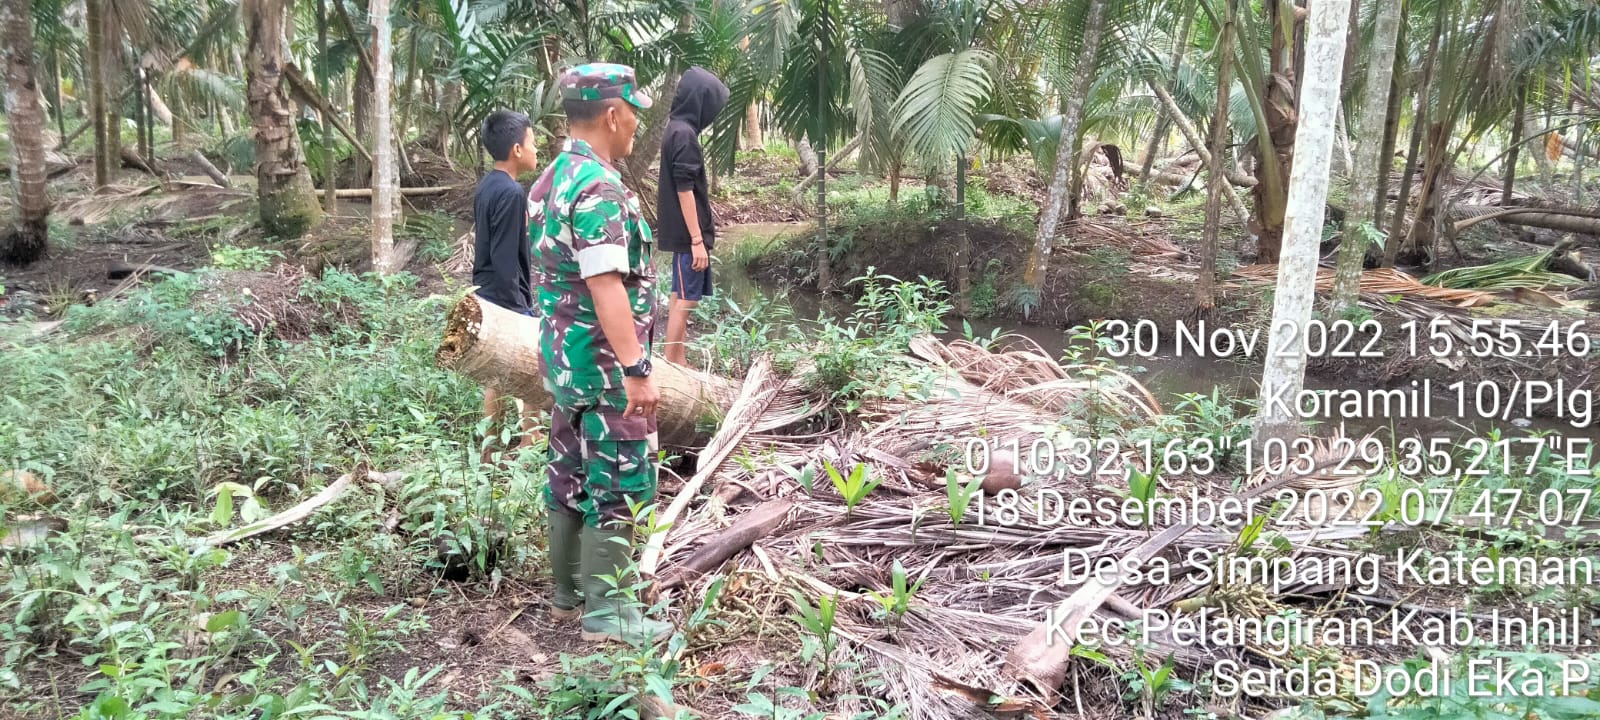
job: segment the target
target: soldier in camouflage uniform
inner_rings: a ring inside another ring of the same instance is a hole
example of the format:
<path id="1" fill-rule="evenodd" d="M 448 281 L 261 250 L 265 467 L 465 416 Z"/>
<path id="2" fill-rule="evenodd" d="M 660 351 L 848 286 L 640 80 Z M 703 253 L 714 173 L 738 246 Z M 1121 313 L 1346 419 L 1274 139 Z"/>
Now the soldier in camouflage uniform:
<path id="1" fill-rule="evenodd" d="M 570 137 L 529 193 L 530 232 L 538 278 L 537 301 L 544 320 L 540 338 L 541 358 L 554 401 L 549 439 L 550 454 L 545 498 L 549 513 L 551 558 L 555 579 L 554 616 L 567 621 L 581 614 L 585 640 L 649 641 L 670 634 L 670 625 L 644 618 L 637 609 L 611 597 L 614 579 L 629 565 L 632 542 L 631 505 L 653 501 L 656 490 L 656 404 L 660 396 L 651 378 L 649 361 L 655 278 L 651 263 L 651 235 L 634 193 L 627 189 L 613 163 L 630 154 L 638 124 L 636 111 L 650 108 L 651 100 L 638 87 L 632 68 L 611 64 L 588 64 L 567 71 L 560 80 Z"/>

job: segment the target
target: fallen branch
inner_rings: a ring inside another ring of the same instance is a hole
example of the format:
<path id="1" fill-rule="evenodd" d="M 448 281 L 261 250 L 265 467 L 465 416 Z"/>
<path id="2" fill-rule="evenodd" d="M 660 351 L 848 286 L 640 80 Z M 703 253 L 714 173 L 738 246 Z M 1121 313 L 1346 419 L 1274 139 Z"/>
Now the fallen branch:
<path id="1" fill-rule="evenodd" d="M 1040 623 L 1007 654 L 1005 665 L 1015 678 L 1033 685 L 1053 703 L 1057 690 L 1064 682 L 1072 648 L 1078 640 L 1076 632 L 1082 622 L 1099 610 L 1121 585 L 1119 578 L 1107 583 L 1096 574 L 1058 606 L 1054 614 L 1054 624 Z M 1133 561 L 1133 566 L 1140 566 L 1198 525 L 1173 525 L 1125 555 L 1121 562 Z M 1053 638 L 1058 634 L 1065 635 L 1066 639 Z"/>
<path id="2" fill-rule="evenodd" d="M 399 472 L 382 473 L 359 468 L 358 470 L 343 475 L 316 495 L 276 515 L 242 527 L 220 531 L 204 538 L 201 542 L 204 546 L 219 547 L 289 526 L 308 517 L 320 508 L 341 498 L 354 486 L 354 476 L 363 474 L 370 480 L 386 486 L 391 485 L 404 474 Z"/>
<path id="3" fill-rule="evenodd" d="M 132 149 L 126 146 L 120 147 L 120 158 L 123 163 L 128 166 L 133 167 L 153 176 L 159 178 L 160 175 L 154 167 L 153 163 L 147 161 L 141 157 Z"/>
<path id="4" fill-rule="evenodd" d="M 400 195 L 408 197 L 442 195 L 454 189 L 453 187 L 443 186 L 432 186 L 430 187 L 421 187 L 399 188 Z M 336 190 L 336 197 L 341 199 L 354 198 L 370 198 L 373 192 L 372 188 L 346 188 Z"/>
<path id="5" fill-rule="evenodd" d="M 122 261 L 115 261 L 108 266 L 107 273 L 107 279 L 120 280 L 136 275 L 156 274 L 173 275 L 184 275 L 185 271 L 158 265 L 143 263 L 130 264 Z"/>
<path id="6" fill-rule="evenodd" d="M 284 67 L 284 74 L 290 84 L 290 89 L 304 103 L 312 106 L 325 115 L 345 139 L 359 152 L 368 163 L 374 163 L 374 158 L 364 145 L 332 109 L 326 99 L 322 97 L 313 84 L 308 81 L 292 62 Z"/>
<path id="7" fill-rule="evenodd" d="M 717 471 L 721 464 L 739 444 L 778 393 L 779 384 L 769 382 L 771 374 L 770 359 L 763 357 L 754 363 L 718 432 L 710 441 L 699 459 L 696 473 L 679 491 L 670 506 L 657 520 L 658 529 L 647 541 L 640 563 L 640 576 L 647 579 L 652 578 L 661 560 L 666 538 L 674 521 L 697 495 L 701 486 Z"/>
<path id="8" fill-rule="evenodd" d="M 219 185 L 225 188 L 232 188 L 231 183 L 226 175 L 219 170 L 198 148 L 190 153 L 190 159 L 197 163 L 207 176 Z"/>
<path id="9" fill-rule="evenodd" d="M 711 571 L 741 551 L 782 528 L 795 504 L 788 500 L 778 499 L 765 502 L 741 516 L 733 525 L 705 541 L 692 556 L 661 581 L 660 588 L 666 590 L 685 584 Z"/>
<path id="10" fill-rule="evenodd" d="M 791 193 L 795 204 L 803 204 L 804 199 L 803 194 L 809 187 L 820 179 L 823 172 L 831 172 L 844 159 L 859 146 L 862 137 L 858 136 L 851 140 L 840 150 L 830 158 L 826 168 L 819 168 L 809 174 L 795 186 Z"/>

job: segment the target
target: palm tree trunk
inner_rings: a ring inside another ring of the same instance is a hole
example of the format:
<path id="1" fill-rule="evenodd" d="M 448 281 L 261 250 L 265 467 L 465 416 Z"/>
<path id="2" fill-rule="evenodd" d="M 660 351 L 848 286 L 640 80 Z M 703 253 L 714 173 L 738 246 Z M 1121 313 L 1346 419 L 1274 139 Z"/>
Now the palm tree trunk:
<path id="1" fill-rule="evenodd" d="M 43 136 L 46 121 L 39 99 L 34 51 L 31 0 L 0 0 L 0 51 L 3 55 L 4 87 L 4 107 L 8 121 L 13 155 L 12 176 L 16 186 L 17 224 L 11 229 L 0 229 L 0 261 L 19 264 L 28 264 L 44 256 L 48 248 L 48 216 L 50 208 L 46 185 L 47 180 Z"/>
<path id="2" fill-rule="evenodd" d="M 1164 110 L 1159 113 L 1158 119 L 1147 146 L 1144 160 L 1141 168 L 1139 182 L 1141 187 L 1148 186 L 1153 167 L 1162 141 L 1169 134 L 1171 121 L 1170 117 Z M 1187 1 L 1180 9 L 1184 16 L 1169 68 L 1169 74 L 1175 85 L 1177 76 L 1187 52 L 1195 13 Z"/>
<path id="3" fill-rule="evenodd" d="M 746 149 L 759 151 L 765 147 L 765 143 L 762 133 L 759 103 L 753 101 L 746 107 L 745 131 Z"/>
<path id="4" fill-rule="evenodd" d="M 1402 78 L 1405 73 L 1404 64 L 1398 61 L 1406 52 L 1408 33 L 1408 24 L 1405 20 L 1406 1 L 1401 0 L 1401 18 L 1397 36 L 1395 56 L 1391 61 L 1394 66 L 1391 76 L 1389 106 L 1387 110 L 1384 140 L 1378 168 L 1377 186 L 1374 196 L 1374 211 L 1371 219 L 1375 227 L 1382 228 L 1389 187 L 1403 106 Z"/>
<path id="5" fill-rule="evenodd" d="M 1403 237 L 1404 222 L 1420 154 L 1425 131 L 1431 120 L 1430 98 L 1434 81 L 1435 60 L 1443 32 L 1445 12 L 1436 10 L 1435 25 L 1424 62 L 1423 79 L 1415 97 L 1412 134 L 1401 186 L 1385 246 L 1382 266 L 1389 269 L 1394 266 Z"/>
<path id="6" fill-rule="evenodd" d="M 331 120 L 328 113 L 324 111 L 319 113 L 322 141 L 322 162 L 324 190 L 323 206 L 326 213 L 331 214 L 336 213 L 337 203 L 337 172 L 334 153 Z M 327 0 L 318 0 L 316 17 L 318 54 L 326 58 L 328 50 L 328 25 Z M 327 68 L 321 68 L 317 74 L 319 90 L 324 98 L 332 98 Z"/>
<path id="7" fill-rule="evenodd" d="M 1296 155 L 1288 192 L 1285 240 L 1278 270 L 1273 317 L 1262 381 L 1261 409 L 1254 435 L 1257 447 L 1272 439 L 1288 442 L 1299 435 L 1299 421 L 1287 404 L 1280 404 L 1278 398 L 1296 398 L 1303 387 L 1306 362 L 1305 347 L 1295 330 L 1306 328 L 1312 316 L 1316 271 L 1328 188 L 1333 141 L 1333 116 L 1338 106 L 1350 0 L 1320 0 L 1312 5 L 1307 28 L 1306 73 L 1300 107 L 1301 116 L 1295 133 Z"/>
<path id="8" fill-rule="evenodd" d="M 1522 134 L 1526 118 L 1527 90 L 1526 85 L 1519 95 L 1517 108 L 1510 130 L 1510 147 L 1504 163 L 1504 171 L 1501 204 L 1506 206 L 1511 203 L 1514 192 L 1517 168 L 1520 157 L 1520 149 L 1523 142 Z"/>
<path id="9" fill-rule="evenodd" d="M 94 164 L 95 186 L 102 187 L 109 184 L 113 166 L 107 161 L 106 93 L 104 71 L 104 65 L 100 57 L 103 49 L 102 35 L 104 28 L 102 0 L 86 0 L 87 41 L 86 46 L 90 100 L 90 113 L 93 126 Z"/>
<path id="10" fill-rule="evenodd" d="M 1236 0 L 1228 0 L 1226 12 L 1218 43 L 1217 55 L 1219 62 L 1215 111 L 1212 123 L 1209 153 L 1207 194 L 1201 250 L 1201 265 L 1196 286 L 1196 312 L 1203 317 L 1210 314 L 1215 306 L 1216 272 L 1224 189 L 1228 182 L 1224 168 L 1224 160 L 1229 132 L 1229 115 L 1234 47 Z"/>
<path id="11" fill-rule="evenodd" d="M 816 152 L 819 170 L 817 197 L 817 215 L 819 246 L 816 275 L 818 291 L 824 293 L 831 292 L 833 287 L 831 248 L 827 223 L 827 194 L 826 149 L 820 142 Z"/>
<path id="12" fill-rule="evenodd" d="M 1287 210 L 1287 189 L 1274 187 L 1267 177 L 1288 178 L 1292 171 L 1297 118 L 1294 110 L 1297 106 L 1296 69 L 1301 63 L 1296 62 L 1296 53 L 1291 50 L 1297 24 L 1293 17 L 1293 6 L 1285 0 L 1270 0 L 1266 3 L 1272 38 L 1269 71 L 1265 93 L 1266 138 L 1270 141 L 1271 152 L 1257 151 L 1256 159 L 1258 167 L 1270 165 L 1274 169 L 1256 173 L 1262 181 L 1253 188 L 1254 206 L 1253 225 L 1258 239 L 1257 262 L 1276 263 L 1280 256 Z M 1342 56 L 1331 59 L 1342 67 Z"/>
<path id="13" fill-rule="evenodd" d="M 643 131 L 636 142 L 633 153 L 624 161 L 624 178 L 642 178 L 652 163 L 659 161 L 660 157 L 662 139 L 669 120 L 671 102 L 681 75 L 674 71 L 665 77 L 658 95 L 663 101 L 655 104 L 640 117 Z M 653 197 L 655 193 L 642 193 L 646 196 Z"/>
<path id="14" fill-rule="evenodd" d="M 248 48 L 246 65 L 248 102 L 255 139 L 259 213 L 263 229 L 279 238 L 295 238 L 322 221 L 322 213 L 307 169 L 296 129 L 294 107 L 284 86 L 282 71 L 286 62 L 288 8 L 286 0 L 243 0 L 241 13 L 245 20 Z"/>
<path id="15" fill-rule="evenodd" d="M 1585 197 L 1583 180 L 1584 166 L 1587 153 L 1583 151 L 1583 145 L 1586 140 L 1585 125 L 1579 125 L 1575 128 L 1573 147 L 1575 151 L 1573 157 L 1574 166 L 1572 184 L 1572 194 L 1575 204 L 1582 205 Z"/>
<path id="16" fill-rule="evenodd" d="M 59 141 L 63 150 L 65 150 L 67 135 L 65 121 L 65 108 L 63 100 L 62 87 L 63 78 L 61 68 L 61 57 L 58 47 L 51 53 L 51 72 L 54 80 L 53 85 L 53 101 Z"/>
<path id="17" fill-rule="evenodd" d="M 956 157 L 956 194 L 955 219 L 957 239 L 954 262 L 957 276 L 957 311 L 963 318 L 971 315 L 971 291 L 970 268 L 972 256 L 972 249 L 966 221 L 965 206 L 965 189 L 967 181 L 967 158 L 963 152 Z"/>
<path id="18" fill-rule="evenodd" d="M 1063 212 L 1070 183 L 1071 167 L 1077 155 L 1074 145 L 1081 124 L 1084 105 L 1095 78 L 1094 62 L 1104 29 L 1107 0 L 1090 0 L 1082 47 L 1076 63 L 1077 81 L 1072 95 L 1068 100 L 1061 133 L 1058 142 L 1054 173 L 1037 235 L 1023 276 L 1033 303 L 1042 302 L 1042 292 L 1047 278 L 1049 258 L 1052 250 L 1059 220 Z"/>
<path id="19" fill-rule="evenodd" d="M 1541 188 L 1550 188 L 1553 182 L 1553 169 L 1549 154 L 1548 147 L 1551 137 L 1547 132 L 1548 124 L 1548 115 L 1545 115 L 1545 122 L 1543 127 L 1539 126 L 1532 118 L 1525 118 L 1524 133 L 1530 137 L 1537 135 L 1544 139 L 1533 147 L 1532 151 L 1539 174 Z"/>
<path id="20" fill-rule="evenodd" d="M 371 0 L 371 18 L 374 41 L 373 51 L 375 96 L 374 109 L 375 159 L 372 176 L 371 241 L 374 270 L 381 274 L 393 274 L 403 270 L 415 248 L 412 242 L 395 243 L 394 229 L 400 209 L 393 121 L 393 95 L 392 30 L 389 0 Z"/>
<path id="21" fill-rule="evenodd" d="M 135 149 L 141 159 L 148 164 L 151 158 L 151 150 L 149 141 L 148 106 L 148 89 L 144 71 L 140 67 L 135 74 L 135 81 L 137 89 L 137 101 L 135 105 L 135 120 L 136 138 Z"/>
<path id="22" fill-rule="evenodd" d="M 802 137 L 795 144 L 796 154 L 800 164 L 798 173 L 802 177 L 808 177 L 815 174 L 820 166 L 815 151 L 807 138 Z"/>
<path id="23" fill-rule="evenodd" d="M 891 207 L 897 206 L 903 171 L 903 162 L 901 158 L 897 157 L 891 163 L 889 169 L 889 187 L 888 202 Z"/>
<path id="24" fill-rule="evenodd" d="M 123 91 L 121 59 L 121 28 L 117 25 L 115 13 L 108 12 L 110 5 L 102 4 L 102 27 L 100 60 L 102 64 L 102 77 L 105 84 L 106 142 L 105 147 L 106 161 L 113 177 L 121 166 L 122 120 L 120 109 L 124 95 Z"/>
<path id="25" fill-rule="evenodd" d="M 1360 119 L 1354 135 L 1367 139 L 1358 146 L 1350 174 L 1351 187 L 1339 255 L 1333 299 L 1334 312 L 1341 315 L 1357 303 L 1362 268 L 1369 246 L 1375 238 L 1376 229 L 1371 222 L 1376 177 L 1380 170 L 1381 139 L 1375 131 L 1383 125 L 1389 102 L 1390 79 L 1392 75 L 1393 47 L 1397 41 L 1400 18 L 1399 2 L 1379 2 L 1372 41 L 1373 58 L 1368 67 L 1365 96 Z"/>

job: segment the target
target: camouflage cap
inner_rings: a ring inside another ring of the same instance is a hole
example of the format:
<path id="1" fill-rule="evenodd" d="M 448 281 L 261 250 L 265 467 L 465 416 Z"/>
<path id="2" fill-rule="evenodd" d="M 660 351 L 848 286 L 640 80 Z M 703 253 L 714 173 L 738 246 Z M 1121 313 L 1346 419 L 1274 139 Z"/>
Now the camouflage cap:
<path id="1" fill-rule="evenodd" d="M 649 109 L 654 102 L 638 85 L 634 69 L 626 65 L 607 63 L 591 63 L 572 68 L 563 73 L 560 82 L 563 99 L 578 100 L 591 100 L 620 98 L 639 109 Z"/>

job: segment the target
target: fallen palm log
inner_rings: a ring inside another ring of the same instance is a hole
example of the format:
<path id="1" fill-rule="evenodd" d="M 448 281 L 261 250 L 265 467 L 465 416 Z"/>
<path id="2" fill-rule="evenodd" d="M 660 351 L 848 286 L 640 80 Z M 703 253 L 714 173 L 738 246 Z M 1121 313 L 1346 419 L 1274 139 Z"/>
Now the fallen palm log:
<path id="1" fill-rule="evenodd" d="M 401 195 L 407 197 L 429 196 L 446 194 L 455 188 L 447 186 L 431 186 L 429 187 L 405 187 L 398 189 Z M 336 197 L 341 199 L 364 198 L 372 197 L 373 190 L 369 188 L 345 188 L 336 190 Z"/>
<path id="2" fill-rule="evenodd" d="M 198 149 L 190 153 L 189 158 L 201 167 L 202 171 L 219 186 L 226 188 L 232 188 L 231 183 L 227 176 L 223 173 Z"/>
<path id="3" fill-rule="evenodd" d="M 794 505 L 792 501 L 782 499 L 767 501 L 739 518 L 732 526 L 705 541 L 688 559 L 676 566 L 674 572 L 661 580 L 659 587 L 663 590 L 672 589 L 709 572 L 761 539 L 780 529 L 784 525 Z"/>
<path id="4" fill-rule="evenodd" d="M 436 363 L 543 410 L 549 410 L 554 402 L 545 384 L 539 353 L 540 321 L 482 300 L 470 292 L 456 305 L 447 318 L 444 338 L 436 353 Z M 660 443 L 677 447 L 693 447 L 709 435 L 704 426 L 712 424 L 731 406 L 738 389 L 731 381 L 668 362 L 658 357 L 653 360 L 653 377 L 661 395 L 657 415 Z"/>
<path id="5" fill-rule="evenodd" d="M 1460 205 L 1453 208 L 1453 214 L 1465 218 L 1455 222 L 1454 231 L 1459 233 L 1479 223 L 1495 219 L 1503 224 L 1525 226 L 1600 237 L 1600 212 L 1578 208 L 1542 207 L 1505 207 L 1470 205 Z"/>

